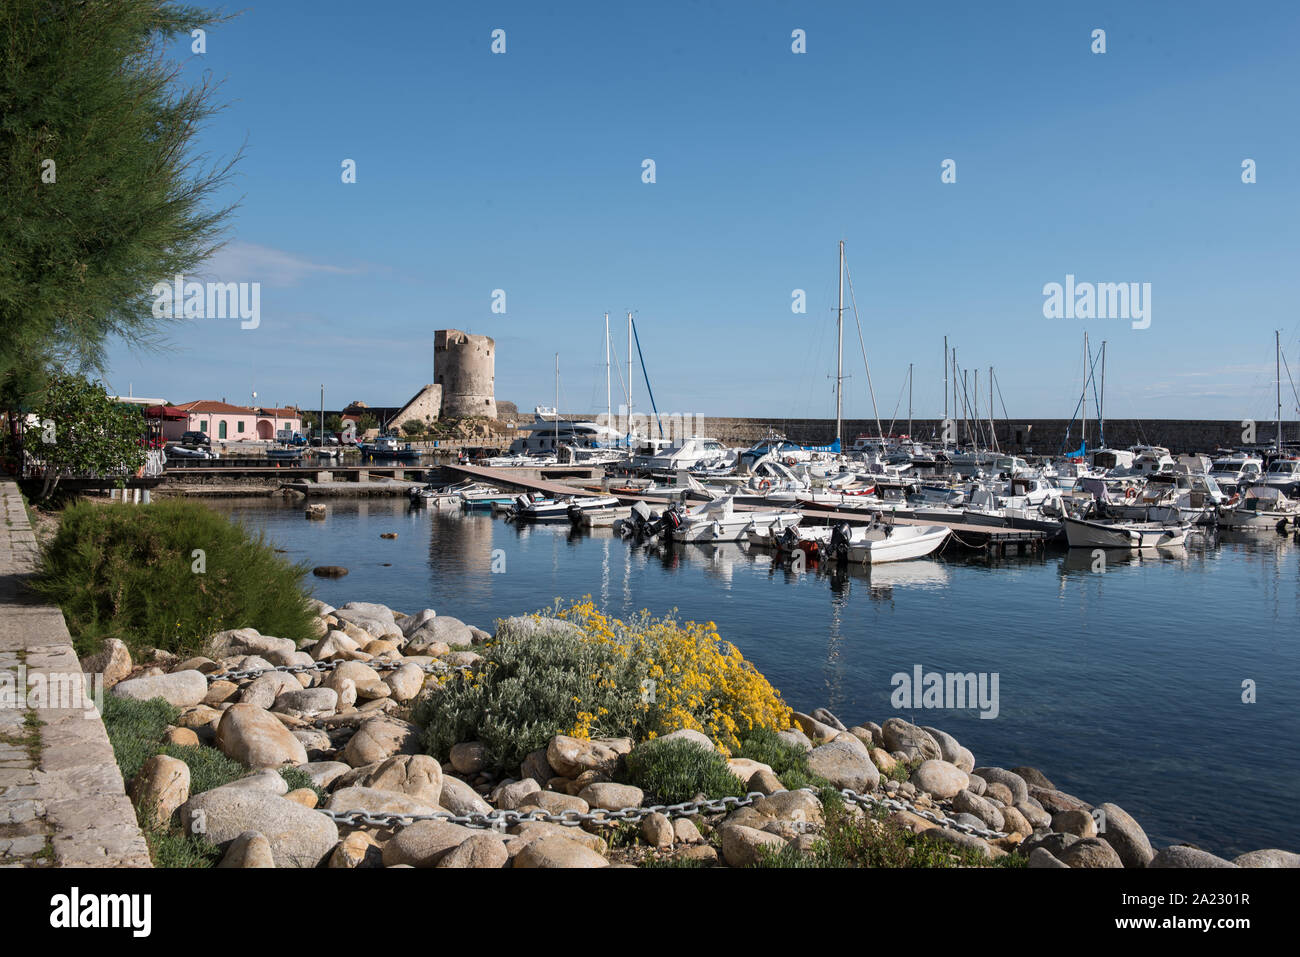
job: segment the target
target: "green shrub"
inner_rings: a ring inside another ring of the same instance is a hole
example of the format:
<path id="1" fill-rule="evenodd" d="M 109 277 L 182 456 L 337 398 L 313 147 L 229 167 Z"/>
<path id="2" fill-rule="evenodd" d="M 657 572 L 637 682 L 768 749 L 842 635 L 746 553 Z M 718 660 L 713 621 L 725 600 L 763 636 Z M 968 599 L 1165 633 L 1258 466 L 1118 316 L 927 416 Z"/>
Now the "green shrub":
<path id="1" fill-rule="evenodd" d="M 327 796 L 326 792 L 314 783 L 309 775 L 300 768 L 294 767 L 279 768 L 279 773 L 286 782 L 290 791 L 306 788 L 314 791 L 322 804 Z"/>
<path id="2" fill-rule="evenodd" d="M 681 739 L 661 742 L 648 742 L 635 748 L 626 759 L 626 772 L 628 781 L 646 792 L 653 803 L 678 803 L 691 800 L 695 795 L 702 793 L 710 798 L 746 795 L 745 784 L 731 772 L 722 754 Z"/>
<path id="3" fill-rule="evenodd" d="M 788 790 L 796 790 L 809 787 L 821 789 L 830 787 L 830 783 L 824 778 L 809 771 L 807 761 L 807 752 L 798 746 L 781 740 L 775 731 L 765 728 L 757 728 L 742 737 L 739 756 L 767 764 L 772 767 L 773 771 Z"/>
<path id="4" fill-rule="evenodd" d="M 185 834 L 177 827 L 170 827 L 166 829 L 144 828 L 144 835 L 149 846 L 151 858 L 156 868 L 211 868 L 216 866 L 224 856 L 222 851 L 200 835 Z"/>
<path id="5" fill-rule="evenodd" d="M 445 761 L 453 744 L 473 740 L 481 741 L 500 768 L 514 769 L 529 752 L 543 747 L 557 732 L 583 737 L 633 735 L 638 715 L 644 710 L 641 691 L 642 665 L 614 644 L 588 640 L 570 628 L 513 631 L 503 626 L 495 640 L 480 649 L 485 657 L 473 674 L 457 673 L 424 695 L 414 709 L 413 720 L 424 728 L 427 753 Z"/>
<path id="6" fill-rule="evenodd" d="M 198 502 L 168 501 L 147 506 L 75 504 L 62 511 L 60 526 L 42 555 L 40 568 L 31 586 L 39 595 L 62 608 L 79 655 L 94 653 L 104 637 L 119 638 L 135 651 L 151 646 L 179 652 L 196 652 L 213 633 L 229 628 L 254 627 L 263 633 L 296 640 L 311 637 L 313 613 L 303 588 L 307 566 L 290 564 L 265 543 L 263 535 L 255 535 Z"/>

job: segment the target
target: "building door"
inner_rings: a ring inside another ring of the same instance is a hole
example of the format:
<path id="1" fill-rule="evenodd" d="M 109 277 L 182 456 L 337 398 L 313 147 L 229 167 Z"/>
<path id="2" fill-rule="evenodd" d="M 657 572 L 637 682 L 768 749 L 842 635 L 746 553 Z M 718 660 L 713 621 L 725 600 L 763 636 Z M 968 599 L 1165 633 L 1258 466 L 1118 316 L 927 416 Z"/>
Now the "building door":
<path id="1" fill-rule="evenodd" d="M 223 440 L 227 438 L 227 423 L 224 419 L 219 422 L 218 430 L 219 428 L 219 438 Z"/>

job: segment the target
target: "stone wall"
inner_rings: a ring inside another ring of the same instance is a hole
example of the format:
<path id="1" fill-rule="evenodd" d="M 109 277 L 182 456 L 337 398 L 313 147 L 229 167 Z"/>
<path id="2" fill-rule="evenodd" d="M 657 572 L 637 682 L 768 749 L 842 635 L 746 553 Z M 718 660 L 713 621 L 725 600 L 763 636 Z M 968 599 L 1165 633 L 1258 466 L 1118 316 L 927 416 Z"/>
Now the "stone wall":
<path id="1" fill-rule="evenodd" d="M 485 336 L 471 335 L 458 330 L 437 330 L 435 334 L 435 356 L 434 363 L 435 381 L 442 389 L 442 416 L 452 418 L 475 416 L 479 417 L 496 418 L 497 412 L 494 394 L 494 340 Z"/>

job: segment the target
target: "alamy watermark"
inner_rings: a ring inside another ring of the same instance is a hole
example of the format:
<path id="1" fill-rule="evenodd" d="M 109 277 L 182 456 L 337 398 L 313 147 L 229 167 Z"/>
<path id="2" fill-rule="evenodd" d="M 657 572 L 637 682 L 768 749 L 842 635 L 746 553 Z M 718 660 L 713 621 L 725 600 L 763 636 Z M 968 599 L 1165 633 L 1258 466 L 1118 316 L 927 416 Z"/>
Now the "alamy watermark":
<path id="1" fill-rule="evenodd" d="M 925 672 L 920 664 L 915 664 L 911 673 L 899 672 L 890 677 L 893 688 L 891 703 L 894 708 L 902 710 L 940 709 L 955 710 L 979 709 L 981 719 L 995 719 L 999 712 L 999 673 L 953 673 Z"/>
<path id="2" fill-rule="evenodd" d="M 256 329 L 260 324 L 260 282 L 208 282 L 186 281 L 182 274 L 176 274 L 172 283 L 158 282 L 150 289 L 154 299 L 151 314 L 156 318 L 201 318 L 216 319 L 239 318 L 241 329 Z"/>
<path id="3" fill-rule="evenodd" d="M 81 710 L 85 719 L 95 719 L 101 714 L 104 700 L 104 676 L 99 673 L 81 673 L 41 672 L 29 675 L 26 665 L 19 665 L 16 671 L 0 671 L 0 709 L 44 710 Z"/>
<path id="4" fill-rule="evenodd" d="M 1147 329 L 1151 323 L 1151 282 L 1107 283 L 1076 282 L 1074 274 L 1066 274 L 1065 283 L 1049 282 L 1041 289 L 1044 297 L 1043 314 L 1045 318 L 1088 319 L 1092 318 L 1131 320 L 1132 329 Z"/>

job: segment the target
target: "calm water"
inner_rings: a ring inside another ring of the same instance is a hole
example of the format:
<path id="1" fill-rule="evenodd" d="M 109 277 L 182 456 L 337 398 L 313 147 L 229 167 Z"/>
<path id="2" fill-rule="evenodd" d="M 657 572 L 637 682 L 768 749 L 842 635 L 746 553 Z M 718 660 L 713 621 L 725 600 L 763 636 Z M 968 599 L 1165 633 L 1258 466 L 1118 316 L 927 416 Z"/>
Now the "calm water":
<path id="1" fill-rule="evenodd" d="M 516 526 L 494 517 L 409 509 L 405 501 L 331 501 L 326 522 L 305 521 L 301 507 L 240 500 L 214 506 L 266 535 L 296 561 L 347 566 L 351 574 L 338 580 L 313 579 L 317 596 L 336 606 L 350 600 L 378 601 L 409 613 L 427 606 L 490 630 L 494 619 L 588 594 L 615 617 L 646 608 L 657 614 L 675 607 L 685 619 L 712 620 L 800 711 L 826 705 L 849 725 L 898 715 L 953 733 L 985 765 L 1038 767 L 1060 788 L 1095 803 L 1111 800 L 1135 815 L 1157 845 L 1186 840 L 1228 857 L 1260 847 L 1300 850 L 1295 794 L 1300 793 L 1297 703 L 1300 699 L 1300 546 L 1273 533 L 1193 546 L 1170 556 L 1110 559 L 1105 573 L 1093 573 L 1091 555 L 1061 552 L 994 563 L 954 556 L 888 565 L 839 580 L 812 572 L 798 577 L 739 545 L 656 551 L 630 546 L 604 529 L 578 536 L 566 524 Z M 918 665 L 929 671 L 998 673 L 1000 710 L 996 719 L 981 719 L 976 710 L 895 710 L 890 677 Z M 1257 685 L 1257 703 L 1242 703 L 1243 680 Z M 492 574 L 492 552 L 504 556 L 504 572 Z"/>

